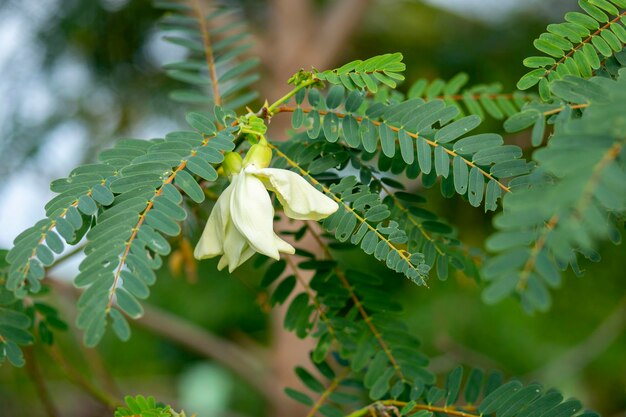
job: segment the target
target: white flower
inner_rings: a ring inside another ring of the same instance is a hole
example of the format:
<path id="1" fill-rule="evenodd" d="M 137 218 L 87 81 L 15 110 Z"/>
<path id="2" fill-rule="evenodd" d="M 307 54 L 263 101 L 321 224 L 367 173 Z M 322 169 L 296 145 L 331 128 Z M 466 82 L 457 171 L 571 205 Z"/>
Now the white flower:
<path id="1" fill-rule="evenodd" d="M 271 168 L 260 168 L 252 161 L 237 173 L 232 174 L 231 183 L 219 197 L 210 215 L 206 226 L 194 252 L 195 258 L 200 260 L 222 255 L 218 265 L 219 271 L 227 266 L 230 273 L 257 252 L 278 260 L 281 252 L 291 254 L 295 252 L 294 248 L 275 234 L 273 228 L 274 210 L 268 190 L 274 192 L 289 218 L 301 220 L 319 220 L 329 216 L 338 209 L 338 204 L 316 189 L 303 178 L 297 174 L 288 170 Z"/>

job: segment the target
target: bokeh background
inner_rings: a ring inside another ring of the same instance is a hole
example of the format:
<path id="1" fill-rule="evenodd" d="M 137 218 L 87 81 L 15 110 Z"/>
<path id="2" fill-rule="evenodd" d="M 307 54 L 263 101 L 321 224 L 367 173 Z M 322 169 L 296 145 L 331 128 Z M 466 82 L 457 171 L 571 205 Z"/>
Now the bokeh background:
<path id="1" fill-rule="evenodd" d="M 49 181 L 66 175 L 75 165 L 94 160 L 96 152 L 122 137 L 153 138 L 182 126 L 185 108 L 168 101 L 167 92 L 178 84 L 163 75 L 161 64 L 182 58 L 184 50 L 163 42 L 155 24 L 161 13 L 145 0 L 0 0 L 0 248 L 10 248 L 13 237 L 44 215 L 43 205 L 51 196 Z M 269 416 L 270 405 L 292 402 L 280 391 L 286 383 L 296 387 L 291 368 L 305 356 L 309 345 L 281 332 L 282 311 L 268 313 L 267 296 L 259 288 L 260 275 L 247 266 L 231 277 L 217 272 L 213 262 L 191 263 L 184 254 L 192 241 L 185 238 L 173 242 L 174 254 L 163 270 L 148 302 L 152 307 L 144 322 L 133 327 L 133 338 L 125 344 L 109 334 L 96 351 L 82 348 L 74 331 L 56 335 L 60 348 L 78 375 L 117 394 L 149 394 L 203 416 Z M 434 280 L 428 289 L 416 288 L 357 252 L 345 254 L 347 262 L 388 275 L 389 287 L 405 307 L 409 326 L 423 341 L 423 350 L 433 358 L 431 370 L 443 374 L 459 363 L 500 370 L 506 375 L 555 386 L 607 416 L 626 416 L 626 334 L 625 261 L 622 248 L 605 245 L 601 264 L 584 264 L 587 273 L 582 279 L 567 275 L 563 288 L 555 292 L 551 311 L 528 317 L 513 299 L 488 307 L 480 301 L 481 285 L 459 273 L 444 282 Z M 255 53 L 263 59 L 262 80 L 255 86 L 271 101 L 284 93 L 288 76 L 301 67 L 331 68 L 349 60 L 395 51 L 403 52 L 408 67 L 406 88 L 419 77 L 448 79 L 463 70 L 474 84 L 499 82 L 509 92 L 523 73 L 522 58 L 533 54 L 532 41 L 551 22 L 561 21 L 564 13 L 577 7 L 574 0 L 241 0 L 224 2 L 241 8 L 256 41 Z M 64 417 L 106 416 L 111 414 L 76 384 L 68 380 L 58 359 L 43 348 L 35 351 L 56 406 Z M 0 417 L 45 416 L 33 384 L 25 372 L 4 364 L 0 369 Z M 457 199 L 443 200 L 434 192 L 428 205 L 459 229 L 460 238 L 480 248 L 491 229 L 489 216 Z M 80 259 L 78 255 L 51 272 L 56 279 L 70 280 Z M 71 323 L 75 314 L 68 294 L 49 297 Z M 244 377 L 232 371 L 233 350 L 246 356 Z M 287 416 L 297 410 L 286 404 L 270 415 Z M 501 132 L 501 123 L 491 121 L 484 129 Z M 215 360 L 216 352 L 227 355 L 228 359 Z"/>

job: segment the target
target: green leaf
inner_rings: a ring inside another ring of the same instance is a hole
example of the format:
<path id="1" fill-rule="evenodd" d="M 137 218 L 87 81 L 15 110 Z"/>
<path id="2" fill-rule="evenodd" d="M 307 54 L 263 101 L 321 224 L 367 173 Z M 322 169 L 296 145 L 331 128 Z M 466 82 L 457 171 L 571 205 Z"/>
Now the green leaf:
<path id="1" fill-rule="evenodd" d="M 285 392 L 289 397 L 298 402 L 305 405 L 306 406 L 313 406 L 314 403 L 312 399 L 307 395 L 299 391 L 289 388 L 285 388 Z"/>
<path id="2" fill-rule="evenodd" d="M 313 375 L 303 368 L 299 366 L 295 368 L 296 374 L 301 381 L 306 386 L 311 390 L 317 393 L 322 393 L 325 389 L 323 384 L 318 381 Z"/>
<path id="3" fill-rule="evenodd" d="M 465 400 L 468 404 L 472 404 L 476 403 L 482 389 L 482 385 L 484 377 L 484 374 L 482 370 L 474 368 L 470 373 L 468 377 L 466 382 L 464 396 Z"/>
<path id="4" fill-rule="evenodd" d="M 272 294 L 270 298 L 270 305 L 279 305 L 284 303 L 287 298 L 292 292 L 295 287 L 296 283 L 296 279 L 294 275 L 290 275 L 280 282 Z"/>
<path id="5" fill-rule="evenodd" d="M 538 111 L 534 109 L 530 109 L 521 112 L 511 117 L 504 122 L 504 127 L 507 132 L 515 132 L 523 130 L 527 128 L 536 123 L 539 117 L 543 118 L 543 115 Z"/>
<path id="6" fill-rule="evenodd" d="M 421 171 L 425 174 L 430 173 L 432 167 L 431 146 L 421 137 L 417 139 L 417 153 L 419 166 Z"/>
<path id="7" fill-rule="evenodd" d="M 444 148 L 441 146 L 435 148 L 434 156 L 435 166 L 435 170 L 438 176 L 443 176 L 441 177 L 447 178 L 449 174 L 450 163 L 450 159 Z"/>
<path id="8" fill-rule="evenodd" d="M 452 141 L 472 130 L 481 124 L 481 118 L 475 115 L 471 115 L 460 119 L 451 123 L 437 131 L 435 137 L 435 141 L 441 143 L 447 143 Z"/>
<path id="9" fill-rule="evenodd" d="M 487 304 L 495 304 L 503 299 L 512 293 L 513 293 L 518 282 L 517 274 L 513 273 L 510 273 L 497 280 L 484 290 L 482 294 L 482 300 Z"/>
<path id="10" fill-rule="evenodd" d="M 112 320 L 112 328 L 113 330 L 120 340 L 125 341 L 129 341 L 131 333 L 129 324 L 121 313 L 116 309 L 112 309 L 110 312 L 110 316 Z"/>
<path id="11" fill-rule="evenodd" d="M 112 192 L 106 187 L 102 185 L 98 184 L 92 188 L 92 196 L 94 200 L 98 203 L 102 205 L 107 206 L 113 203 L 114 197 Z"/>
<path id="12" fill-rule="evenodd" d="M 483 175 L 478 167 L 474 166 L 470 171 L 469 175 L 468 198 L 471 205 L 475 207 L 479 206 L 482 200 L 484 188 L 484 180 Z"/>
<path id="13" fill-rule="evenodd" d="M 177 172 L 174 180 L 174 184 L 178 187 L 190 197 L 194 202 L 199 203 L 203 202 L 205 197 L 204 192 L 192 176 L 185 170 L 182 170 Z"/>
<path id="14" fill-rule="evenodd" d="M 532 57 L 524 58 L 523 65 L 530 68 L 537 68 L 554 65 L 556 61 L 553 57 L 538 56 L 534 56 Z"/>
<path id="15" fill-rule="evenodd" d="M 91 215 L 95 214 L 98 208 L 97 207 L 94 201 L 90 196 L 84 195 L 79 198 L 78 202 L 77 207 L 80 211 L 87 215 Z"/>
<path id="16" fill-rule="evenodd" d="M 403 129 L 398 132 L 398 138 L 402 159 L 408 164 L 412 164 L 415 158 L 415 151 L 413 146 L 414 139 Z"/>
<path id="17" fill-rule="evenodd" d="M 117 304 L 121 310 L 131 317 L 135 319 L 140 318 L 143 314 L 143 309 L 135 297 L 130 294 L 122 288 L 117 288 L 115 292 Z"/>
<path id="18" fill-rule="evenodd" d="M 7 341 L 4 346 L 7 358 L 12 365 L 16 367 L 22 367 L 25 363 L 22 351 L 17 344 L 10 341 Z"/>
<path id="19" fill-rule="evenodd" d="M 461 381 L 463 373 L 463 368 L 460 366 L 454 369 L 453 371 L 448 374 L 446 382 L 446 407 L 456 403 L 459 395 L 461 385 Z"/>
<path id="20" fill-rule="evenodd" d="M 522 388 L 522 384 L 518 381 L 511 381 L 496 389 L 484 398 L 483 401 L 478 408 L 478 411 L 482 414 L 490 414 L 494 412 L 501 405 Z"/>
<path id="21" fill-rule="evenodd" d="M 521 90 L 526 90 L 537 84 L 543 77 L 546 71 L 542 67 L 529 72 L 522 77 L 517 83 L 517 88 Z"/>
<path id="22" fill-rule="evenodd" d="M 453 160 L 453 174 L 455 189 L 457 193 L 463 195 L 467 190 L 467 188 L 469 177 L 468 167 L 462 158 L 456 155 Z"/>
<path id="23" fill-rule="evenodd" d="M 215 134 L 216 130 L 216 126 L 209 117 L 201 113 L 196 112 L 192 112 L 185 115 L 186 120 L 189 125 L 197 130 L 202 133 L 209 136 Z"/>
<path id="24" fill-rule="evenodd" d="M 342 86 L 336 85 L 330 89 L 326 98 L 326 104 L 329 109 L 334 109 L 338 107 L 343 102 L 345 95 L 345 90 Z"/>
<path id="25" fill-rule="evenodd" d="M 218 176 L 216 170 L 202 157 L 198 155 L 193 156 L 187 160 L 186 167 L 188 169 L 193 173 L 208 181 L 212 182 L 216 180 Z"/>

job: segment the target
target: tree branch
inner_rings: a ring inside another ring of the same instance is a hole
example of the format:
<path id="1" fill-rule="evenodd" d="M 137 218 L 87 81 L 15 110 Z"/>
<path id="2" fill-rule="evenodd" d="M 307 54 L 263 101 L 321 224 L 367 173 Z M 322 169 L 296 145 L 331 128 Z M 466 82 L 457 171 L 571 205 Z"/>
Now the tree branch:
<path id="1" fill-rule="evenodd" d="M 131 321 L 134 325 L 145 328 L 162 337 L 172 341 L 201 355 L 215 360 L 241 377 L 266 397 L 273 405 L 277 400 L 277 384 L 274 384 L 273 376 L 268 368 L 262 363 L 236 344 L 212 334 L 206 330 L 190 322 L 164 310 L 148 305 L 144 303 L 144 316 L 137 320 Z M 57 292 L 75 298 L 79 295 L 79 291 L 74 288 L 68 283 L 51 278 L 45 279 Z"/>
<path id="2" fill-rule="evenodd" d="M 323 16 L 315 29 L 316 31 L 311 55 L 314 63 L 323 69 L 331 65 L 344 48 L 349 38 L 356 30 L 366 11 L 369 0 L 336 0 L 333 5 L 329 5 L 325 11 Z"/>
<path id="3" fill-rule="evenodd" d="M 29 375 L 35 385 L 37 393 L 48 417 L 60 417 L 60 415 L 55 407 L 45 383 L 38 360 L 37 359 L 33 347 L 30 346 L 23 349 L 26 361 L 26 368 Z"/>
<path id="4" fill-rule="evenodd" d="M 556 376 L 560 379 L 565 379 L 572 375 L 577 373 L 582 370 L 592 361 L 601 354 L 623 333 L 626 326 L 626 297 L 624 297 L 615 308 L 586 339 L 543 367 L 531 372 L 527 377 L 530 379 L 545 380 L 552 376 Z"/>
<path id="5" fill-rule="evenodd" d="M 271 373 L 263 363 L 255 359 L 239 346 L 208 332 L 204 329 L 192 323 L 161 309 L 144 305 L 144 316 L 132 323 L 150 330 L 156 334 L 174 342 L 204 356 L 214 359 L 233 371 L 270 399 L 275 398 L 277 393 L 273 383 Z"/>

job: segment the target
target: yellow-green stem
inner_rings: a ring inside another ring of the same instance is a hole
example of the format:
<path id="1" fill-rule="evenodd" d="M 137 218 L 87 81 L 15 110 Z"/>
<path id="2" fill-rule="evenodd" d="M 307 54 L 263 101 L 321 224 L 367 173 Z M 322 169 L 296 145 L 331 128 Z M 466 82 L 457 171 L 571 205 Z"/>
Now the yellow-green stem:
<path id="1" fill-rule="evenodd" d="M 305 82 L 297 86 L 289 92 L 279 99 L 270 105 L 267 109 L 268 115 L 271 117 L 279 106 L 288 101 L 292 97 L 299 91 L 304 88 L 308 87 L 319 81 L 314 77 L 312 79 Z"/>

